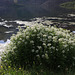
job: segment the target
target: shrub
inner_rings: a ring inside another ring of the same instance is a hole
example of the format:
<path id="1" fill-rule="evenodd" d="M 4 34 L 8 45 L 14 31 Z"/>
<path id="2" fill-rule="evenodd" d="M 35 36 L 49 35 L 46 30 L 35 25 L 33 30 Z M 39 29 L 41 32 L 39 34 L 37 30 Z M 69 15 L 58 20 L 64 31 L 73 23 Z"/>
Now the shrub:
<path id="1" fill-rule="evenodd" d="M 5 51 L 5 53 L 2 58 L 5 61 L 3 62 L 7 62 L 8 64 L 12 64 L 14 65 L 15 63 L 16 67 L 18 65 L 23 66 L 27 67 L 25 66 L 41 65 L 45 66 L 49 68 L 54 69 L 60 68 L 63 69 L 70 68 L 75 66 L 75 35 L 72 34 L 69 30 L 65 30 L 61 28 L 51 27 L 40 25 L 35 25 L 37 26 L 28 27 L 25 29 L 24 30 L 20 29 L 20 30 L 17 34 L 12 36 L 10 40 L 11 41 L 8 45 Z"/>

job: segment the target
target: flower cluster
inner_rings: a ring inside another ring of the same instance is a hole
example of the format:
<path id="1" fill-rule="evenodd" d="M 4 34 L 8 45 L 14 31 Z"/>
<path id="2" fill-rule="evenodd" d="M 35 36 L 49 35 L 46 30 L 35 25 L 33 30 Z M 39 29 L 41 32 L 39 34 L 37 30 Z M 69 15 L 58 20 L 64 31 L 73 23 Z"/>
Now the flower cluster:
<path id="1" fill-rule="evenodd" d="M 28 27 L 25 29 L 20 31 L 15 35 L 14 35 L 11 37 L 11 41 L 7 47 L 6 52 L 7 50 L 6 54 L 7 53 L 5 56 L 7 59 L 6 60 L 13 64 L 17 65 L 21 64 L 19 65 L 25 65 L 25 66 L 29 64 L 29 65 L 33 65 L 35 62 L 35 65 L 38 64 L 42 63 L 43 64 L 46 66 L 53 68 L 63 68 L 75 66 L 75 53 L 74 55 L 75 51 L 75 35 L 72 34 L 69 30 L 65 30 L 61 28 L 59 28 L 41 25 L 35 25 L 37 26 Z"/>

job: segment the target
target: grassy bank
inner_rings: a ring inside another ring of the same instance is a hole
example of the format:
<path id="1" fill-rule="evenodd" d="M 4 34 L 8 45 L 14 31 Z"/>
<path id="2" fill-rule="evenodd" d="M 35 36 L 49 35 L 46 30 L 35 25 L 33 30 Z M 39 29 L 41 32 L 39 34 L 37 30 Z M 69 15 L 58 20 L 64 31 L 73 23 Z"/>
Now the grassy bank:
<path id="1" fill-rule="evenodd" d="M 62 3 L 60 6 L 64 8 L 71 9 L 75 9 L 75 1 L 70 2 Z"/>
<path id="2" fill-rule="evenodd" d="M 75 75 L 75 72 L 72 70 L 67 70 L 67 68 L 64 72 L 62 71 L 53 71 L 49 70 L 46 68 L 37 67 L 33 67 L 28 69 L 24 69 L 20 67 L 18 68 L 9 66 L 5 67 L 7 66 L 1 66 L 0 69 L 0 75 Z"/>

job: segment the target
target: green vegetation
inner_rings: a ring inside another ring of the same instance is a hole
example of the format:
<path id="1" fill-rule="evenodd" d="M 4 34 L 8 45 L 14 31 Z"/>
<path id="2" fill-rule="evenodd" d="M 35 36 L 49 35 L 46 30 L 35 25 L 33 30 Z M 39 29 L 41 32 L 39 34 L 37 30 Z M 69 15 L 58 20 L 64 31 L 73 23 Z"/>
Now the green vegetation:
<path id="1" fill-rule="evenodd" d="M 9 66 L 5 67 L 7 66 L 1 66 L 0 71 L 0 75 L 75 75 L 75 72 L 71 71 L 71 70 L 63 72 L 54 72 L 45 68 L 46 69 L 44 69 L 40 67 L 36 67 L 28 69 L 24 69 L 20 67 L 18 68 L 13 67 Z"/>
<path id="2" fill-rule="evenodd" d="M 52 74 L 50 75 L 60 75 L 60 72 L 59 74 L 56 72 L 61 71 L 61 75 L 64 75 L 64 73 L 67 75 L 73 75 L 74 73 L 72 72 L 75 67 L 75 35 L 72 34 L 69 30 L 65 30 L 61 28 L 51 27 L 41 25 L 37 25 L 35 26 L 25 28 L 27 29 L 22 29 L 20 28 L 18 33 L 15 36 L 15 34 L 10 38 L 11 42 L 8 44 L 6 49 L 2 57 L 2 64 L 5 64 L 3 69 L 0 69 L 0 72 L 4 72 L 6 74 L 4 75 L 11 73 L 13 75 L 26 75 L 26 74 L 23 73 L 27 73 L 27 75 L 48 75 Z M 14 69 L 14 64 L 16 69 L 15 71 Z M 19 71 L 18 69 L 19 67 Z M 21 69 L 22 67 L 22 71 Z M 12 69 L 9 69 L 10 68 Z M 53 71 L 55 72 L 52 72 Z M 16 73 L 17 71 L 17 74 Z M 36 74 L 33 74 L 34 73 Z"/>
<path id="3" fill-rule="evenodd" d="M 71 1 L 73 2 L 67 2 L 60 5 L 61 7 L 69 9 L 75 9 L 75 1 Z"/>
<path id="4" fill-rule="evenodd" d="M 46 69 L 44 69 L 40 67 L 35 67 L 28 69 L 24 69 L 20 67 L 18 68 L 13 67 L 9 66 L 5 67 L 7 66 L 1 66 L 0 71 L 0 75 L 75 75 L 75 72 L 71 70 L 67 71 L 66 69 L 65 72 L 59 72 L 61 71 L 57 72 L 54 72 L 45 68 Z"/>

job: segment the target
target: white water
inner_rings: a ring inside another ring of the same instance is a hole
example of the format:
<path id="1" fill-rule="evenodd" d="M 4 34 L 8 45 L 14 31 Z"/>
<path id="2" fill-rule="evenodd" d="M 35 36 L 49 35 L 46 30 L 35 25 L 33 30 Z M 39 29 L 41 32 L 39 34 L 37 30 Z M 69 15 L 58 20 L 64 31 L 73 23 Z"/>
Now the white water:
<path id="1" fill-rule="evenodd" d="M 1 63 L 1 56 L 5 49 L 7 44 L 11 42 L 10 41 L 8 38 L 6 42 L 5 43 L 2 39 L 0 42 L 0 65 Z"/>
<path id="2" fill-rule="evenodd" d="M 5 43 L 2 39 L 0 42 L 0 55 L 1 55 L 5 48 L 8 43 L 10 43 L 10 40 L 8 38 L 6 42 Z"/>

